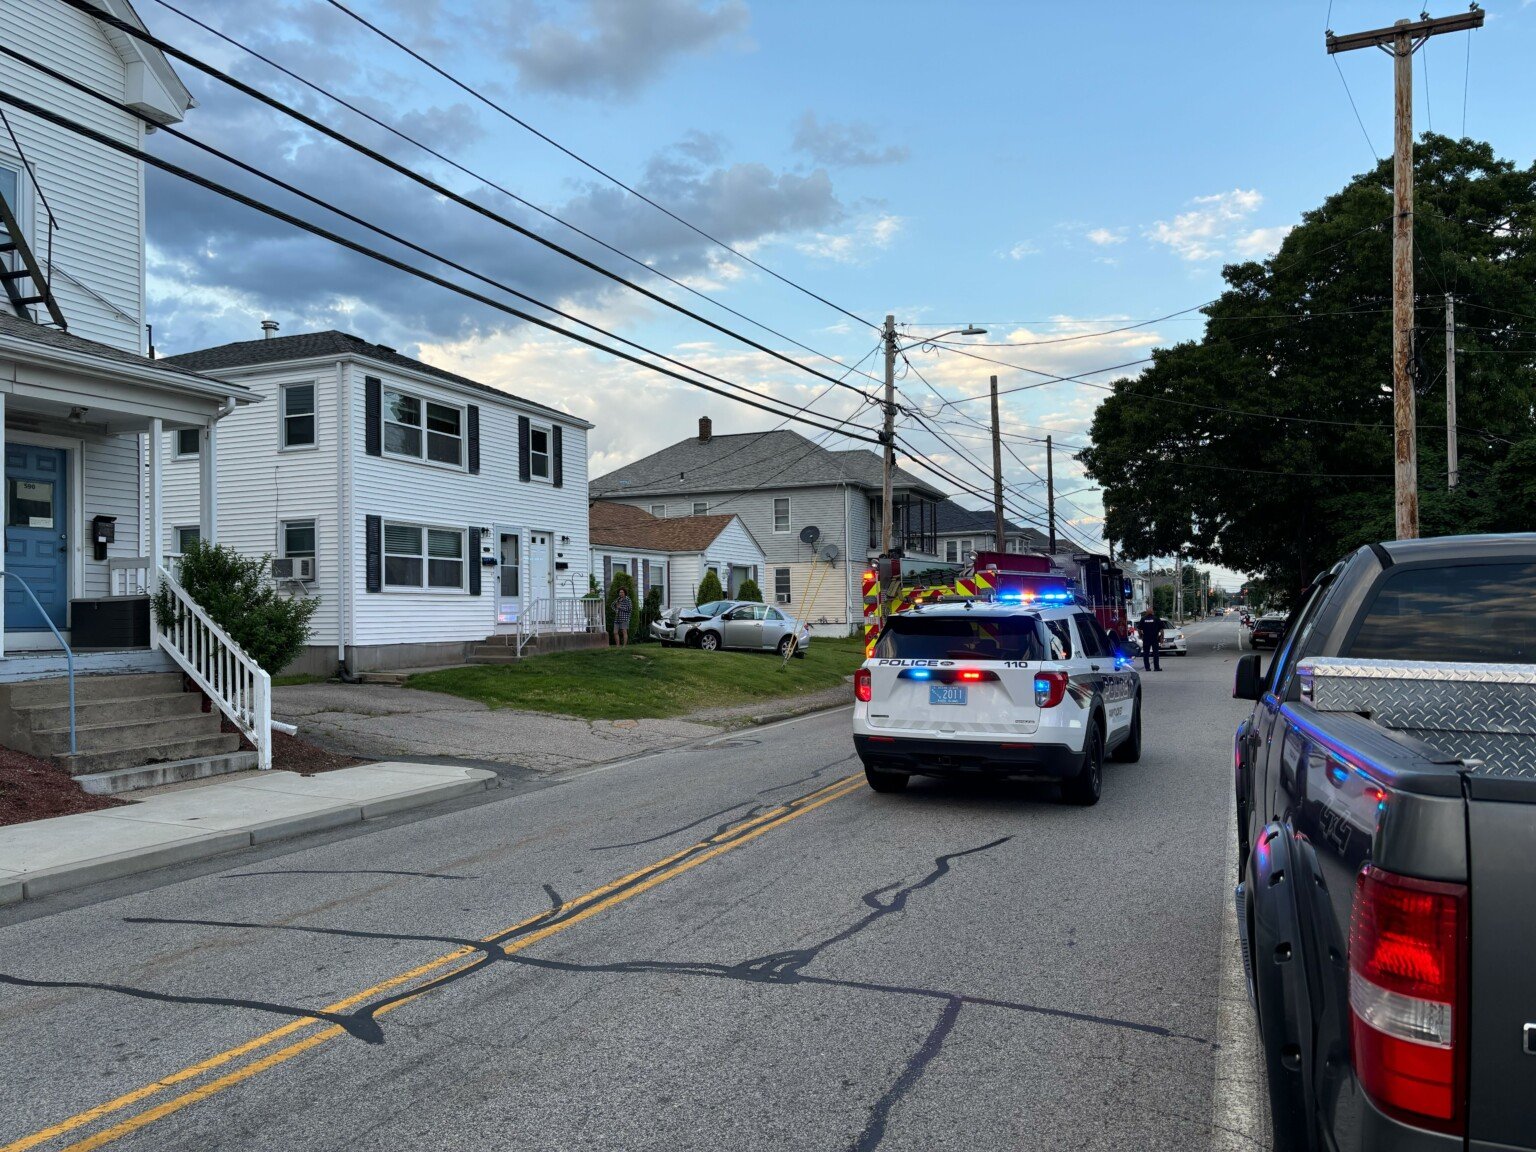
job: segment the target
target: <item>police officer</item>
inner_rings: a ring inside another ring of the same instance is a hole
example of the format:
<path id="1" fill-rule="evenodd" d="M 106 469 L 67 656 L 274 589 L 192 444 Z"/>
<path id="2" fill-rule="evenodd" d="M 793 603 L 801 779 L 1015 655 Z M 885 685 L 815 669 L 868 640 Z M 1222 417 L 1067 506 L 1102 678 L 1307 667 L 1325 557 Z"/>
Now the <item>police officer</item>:
<path id="1" fill-rule="evenodd" d="M 1156 615 L 1149 605 L 1136 625 L 1141 641 L 1144 670 L 1161 670 L 1160 657 L 1160 645 L 1163 631 L 1166 627 L 1166 621 Z"/>

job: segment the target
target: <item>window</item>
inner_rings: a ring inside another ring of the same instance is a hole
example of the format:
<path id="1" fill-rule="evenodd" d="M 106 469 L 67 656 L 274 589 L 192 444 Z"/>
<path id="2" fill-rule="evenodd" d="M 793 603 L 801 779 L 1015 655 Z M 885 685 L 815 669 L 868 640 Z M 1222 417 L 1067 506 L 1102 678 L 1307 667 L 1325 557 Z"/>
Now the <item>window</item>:
<path id="1" fill-rule="evenodd" d="M 960 555 L 962 559 L 968 556 L 974 551 L 974 541 L 971 539 L 962 539 L 959 543 L 959 547 Z"/>
<path id="2" fill-rule="evenodd" d="M 695 501 L 692 505 L 692 515 L 704 515 L 708 513 L 708 506 L 707 502 L 701 501 Z"/>
<path id="3" fill-rule="evenodd" d="M 465 574 L 465 535 L 463 530 L 425 527 L 417 525 L 386 523 L 384 527 L 384 583 L 388 586 L 410 588 L 463 589 Z"/>
<path id="4" fill-rule="evenodd" d="M 175 544 L 175 555 L 181 555 L 188 551 L 190 545 L 200 539 L 200 528 L 196 525 L 177 526 L 173 529 Z"/>
<path id="5" fill-rule="evenodd" d="M 460 467 L 463 463 L 463 410 L 455 406 L 428 401 L 391 389 L 384 389 L 383 394 L 384 450 L 386 454 Z M 312 431 L 313 402 L 311 394 L 311 435 Z"/>
<path id="6" fill-rule="evenodd" d="M 55 529 L 54 502 L 54 483 L 47 481 L 11 478 L 9 482 L 10 495 L 8 521 L 10 526 L 44 529 Z"/>
<path id="7" fill-rule="evenodd" d="M 893 659 L 1010 660 L 1036 661 L 1042 659 L 1043 647 L 1036 618 L 1029 616 L 979 619 L 951 616 L 896 615 L 891 618 L 880 635 L 875 652 L 877 658 Z"/>
<path id="8" fill-rule="evenodd" d="M 610 571 L 615 575 L 629 573 L 629 564 L 628 560 L 613 559 L 610 563 Z"/>
<path id="9" fill-rule="evenodd" d="M 1078 613 L 1074 615 L 1083 655 L 1088 658 L 1097 658 L 1113 656 L 1113 649 L 1096 618 L 1086 613 Z"/>
<path id="10" fill-rule="evenodd" d="M 281 389 L 281 447 L 286 448 L 315 446 L 316 440 L 315 401 L 315 387 L 313 383 L 286 386 Z"/>
<path id="11" fill-rule="evenodd" d="M 281 527 L 281 556 L 286 557 L 314 557 L 316 553 L 316 525 L 314 520 L 285 521 Z"/>
<path id="12" fill-rule="evenodd" d="M 664 518 L 666 514 L 666 504 L 652 504 L 649 510 L 651 515 L 660 518 Z"/>
<path id="13" fill-rule="evenodd" d="M 777 603 L 786 604 L 791 603 L 791 570 L 787 567 L 776 567 L 774 571 L 774 581 L 775 599 Z"/>
<path id="14" fill-rule="evenodd" d="M 1516 563 L 1392 569 L 1382 581 L 1346 652 L 1351 657 L 1386 659 L 1529 664 L 1536 663 L 1536 563 Z"/>
<path id="15" fill-rule="evenodd" d="M 959 557 L 958 542 L 954 540 L 947 540 L 945 543 L 945 561 L 952 563 L 958 562 Z"/>
<path id="16" fill-rule="evenodd" d="M 1047 630 L 1050 646 L 1049 659 L 1056 660 L 1072 659 L 1073 650 L 1070 628 L 1066 620 L 1045 620 L 1043 622 Z"/>
<path id="17" fill-rule="evenodd" d="M 550 443 L 551 436 L 549 428 L 535 427 L 530 428 L 530 472 L 532 477 L 538 479 L 549 479 L 551 475 Z"/>
<path id="18" fill-rule="evenodd" d="M 520 595 L 520 537 L 512 533 L 502 533 L 501 538 L 500 579 L 500 595 L 505 598 L 513 598 Z"/>
<path id="19" fill-rule="evenodd" d="M 196 428 L 183 428 L 175 431 L 175 458 L 197 457 L 200 453 L 201 430 Z"/>
<path id="20" fill-rule="evenodd" d="M 788 533 L 790 529 L 790 497 L 775 498 L 773 502 L 773 533 L 778 534 Z"/>

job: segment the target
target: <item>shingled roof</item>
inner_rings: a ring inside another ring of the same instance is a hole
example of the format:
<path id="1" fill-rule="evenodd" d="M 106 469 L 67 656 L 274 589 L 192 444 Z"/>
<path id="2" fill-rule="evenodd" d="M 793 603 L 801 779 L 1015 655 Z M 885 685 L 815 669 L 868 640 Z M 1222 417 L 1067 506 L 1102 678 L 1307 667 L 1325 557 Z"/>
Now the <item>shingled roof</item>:
<path id="1" fill-rule="evenodd" d="M 353 356 L 364 357 L 386 365 L 433 377 L 486 394 L 499 400 L 547 412 L 567 423 L 587 427 L 591 424 L 560 410 L 402 355 L 390 347 L 369 342 L 354 335 L 336 330 L 237 342 L 169 357 L 164 361 L 195 371 L 215 375 L 222 371 L 295 361 Z"/>
<path id="2" fill-rule="evenodd" d="M 597 501 L 590 506 L 590 539 L 593 546 L 625 548 L 674 553 L 702 552 L 721 534 L 734 518 L 734 514 L 720 514 L 666 518 L 659 518 L 637 507 L 613 502 Z"/>
<path id="3" fill-rule="evenodd" d="M 788 488 L 851 484 L 871 489 L 880 489 L 882 459 L 868 450 L 829 451 L 790 429 L 755 433 L 716 435 L 705 441 L 693 436 L 591 481 L 591 495 L 621 497 L 740 491 L 759 488 Z M 898 468 L 893 478 L 897 489 L 915 489 L 937 497 L 940 493 L 929 484 Z"/>
<path id="4" fill-rule="evenodd" d="M 169 385 L 178 382 L 200 385 L 205 389 L 228 387 L 222 382 L 168 359 L 151 359 L 141 354 L 85 338 L 8 313 L 0 311 L 0 336 L 13 337 L 55 350 L 89 356 L 164 375 Z M 243 396 L 247 390 L 241 385 L 238 390 Z"/>
<path id="5" fill-rule="evenodd" d="M 992 534 L 995 528 L 995 513 L 990 510 L 976 510 L 965 508 L 950 498 L 939 504 L 937 514 L 937 532 L 940 536 L 959 534 Z M 1005 518 L 1004 525 L 1006 535 L 1021 535 L 1031 544 L 1044 548 L 1049 539 L 1036 529 L 1020 525 L 1013 521 Z"/>

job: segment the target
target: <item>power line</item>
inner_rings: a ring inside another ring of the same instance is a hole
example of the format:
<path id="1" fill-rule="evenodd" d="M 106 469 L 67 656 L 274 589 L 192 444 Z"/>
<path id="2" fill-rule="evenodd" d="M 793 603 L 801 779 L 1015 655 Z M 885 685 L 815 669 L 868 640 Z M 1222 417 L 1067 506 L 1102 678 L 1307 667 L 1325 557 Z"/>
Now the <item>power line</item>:
<path id="1" fill-rule="evenodd" d="M 1338 74 L 1355 117 L 1374 159 L 1380 164 L 1381 157 L 1375 148 L 1364 123 L 1336 55 L 1331 55 L 1330 58 L 1335 65 Z"/>
<path id="2" fill-rule="evenodd" d="M 957 342 L 941 340 L 922 341 L 925 345 L 953 350 L 960 348 L 1002 348 L 1031 347 L 1085 340 L 1122 333 L 1184 317 L 1189 313 L 1219 302 L 1219 297 L 1168 315 L 1120 327 L 1043 340 L 1018 342 L 974 342 L 962 345 Z M 1327 317 L 1390 313 L 1390 308 L 1356 309 L 1301 314 L 1279 313 L 1232 316 L 1202 317 L 1208 324 L 1264 320 L 1286 320 L 1299 323 Z"/>
<path id="3" fill-rule="evenodd" d="M 704 238 L 785 284 L 850 318 L 873 329 L 880 329 L 879 325 L 856 314 L 777 272 L 695 225 L 536 128 L 481 92 L 465 83 L 417 51 L 356 13 L 338 0 L 328 0 L 333 6 L 393 45 L 466 93 L 587 168 Z"/>
<path id="4" fill-rule="evenodd" d="M 771 404 L 737 395 L 580 334 L 424 270 L 250 197 L 191 171 L 1 90 L 0 101 L 111 149 L 134 158 L 278 220 L 398 270 L 592 348 L 698 388 L 782 417 L 786 414 Z M 796 415 L 793 420 L 827 430 L 827 425 Z M 879 443 L 874 436 L 853 436 L 870 443 Z M 662 355 L 646 349 L 651 355 Z"/>
<path id="5" fill-rule="evenodd" d="M 418 184 L 634 292 L 814 376 L 831 382 L 834 378 L 712 320 L 646 288 L 471 199 L 362 144 L 334 128 L 237 79 L 133 25 L 95 7 L 90 0 L 62 0 L 60 1 L 145 43 L 285 115 Z M 840 382 L 842 387 L 865 394 L 847 382 Z"/>
<path id="6" fill-rule="evenodd" d="M 1467 41 L 1466 56 L 1464 68 L 1464 81 L 1463 106 L 1461 124 L 1461 137 L 1465 139 L 1466 133 L 1467 105 L 1470 71 L 1470 50 L 1472 39 L 1469 28 L 1467 35 Z"/>
<path id="7" fill-rule="evenodd" d="M 241 50 L 279 72 L 468 176 L 499 192 L 515 202 L 535 212 L 644 270 L 796 347 L 840 366 L 842 362 L 736 309 L 699 289 L 587 231 L 448 156 L 393 124 L 370 113 L 356 104 L 276 61 L 247 44 L 208 24 L 165 0 L 155 0 L 163 7 L 221 40 Z"/>

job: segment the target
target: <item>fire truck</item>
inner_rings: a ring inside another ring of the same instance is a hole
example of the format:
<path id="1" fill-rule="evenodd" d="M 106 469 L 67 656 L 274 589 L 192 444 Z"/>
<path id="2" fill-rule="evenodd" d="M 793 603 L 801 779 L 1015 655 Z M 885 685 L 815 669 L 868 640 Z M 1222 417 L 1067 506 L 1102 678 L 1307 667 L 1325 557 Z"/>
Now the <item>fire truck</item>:
<path id="1" fill-rule="evenodd" d="M 986 573 L 996 596 L 1058 594 L 1065 591 L 1091 609 L 1106 631 L 1119 638 L 1127 637 L 1131 624 L 1128 607 L 1132 590 L 1124 572 L 1106 556 L 1086 553 L 1061 553 L 1057 554 L 978 552 L 967 575 Z"/>

